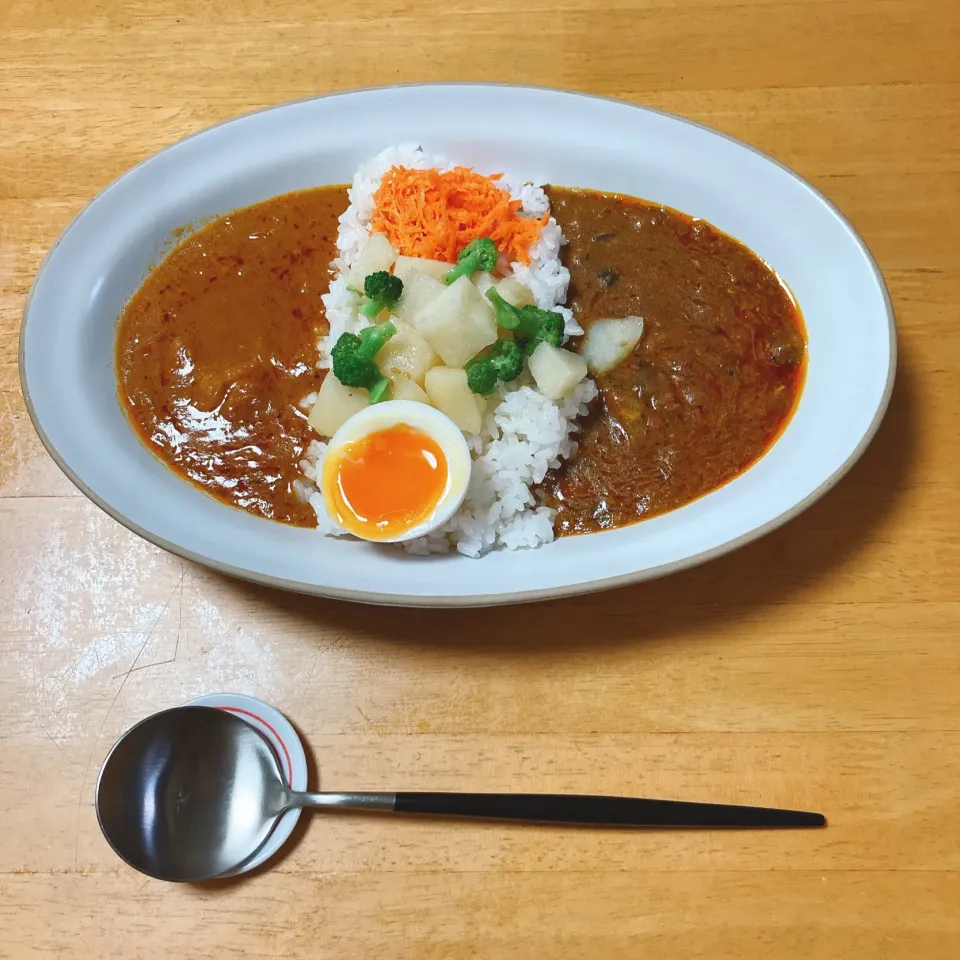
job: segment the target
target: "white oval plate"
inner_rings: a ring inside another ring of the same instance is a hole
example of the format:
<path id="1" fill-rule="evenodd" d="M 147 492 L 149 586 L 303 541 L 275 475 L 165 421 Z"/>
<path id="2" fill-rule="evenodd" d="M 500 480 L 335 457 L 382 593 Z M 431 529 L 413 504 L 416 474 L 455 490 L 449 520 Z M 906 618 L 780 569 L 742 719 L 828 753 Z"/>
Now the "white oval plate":
<path id="1" fill-rule="evenodd" d="M 828 200 L 786 168 L 737 141 L 682 119 L 620 102 L 544 89 L 478 85 L 427 85 L 355 91 L 283 105 L 233 120 L 177 143 L 134 168 L 107 188 L 72 222 L 46 258 L 28 299 L 21 335 L 21 377 L 28 408 L 47 450 L 82 491 L 121 523 L 167 550 L 235 576 L 306 593 L 377 603 L 425 606 L 491 605 L 577 594 L 655 577 L 719 556 L 781 525 L 825 493 L 857 460 L 878 427 L 892 390 L 896 349 L 894 320 L 882 277 L 860 238 Z M 292 190 L 349 181 L 357 164 L 389 145 L 411 141 L 485 171 L 508 169 L 546 182 L 625 193 L 665 204 L 709 221 L 752 248 L 783 277 L 799 301 L 809 334 L 809 368 L 799 407 L 781 438 L 759 462 L 728 485 L 674 512 L 619 530 L 559 540 L 534 552 L 496 551 L 477 561 L 456 555 L 418 558 L 370 544 L 335 540 L 261 519 L 222 505 L 175 475 L 141 443 L 119 407 L 114 372 L 115 323 L 124 305 L 168 247 L 174 229 Z"/>

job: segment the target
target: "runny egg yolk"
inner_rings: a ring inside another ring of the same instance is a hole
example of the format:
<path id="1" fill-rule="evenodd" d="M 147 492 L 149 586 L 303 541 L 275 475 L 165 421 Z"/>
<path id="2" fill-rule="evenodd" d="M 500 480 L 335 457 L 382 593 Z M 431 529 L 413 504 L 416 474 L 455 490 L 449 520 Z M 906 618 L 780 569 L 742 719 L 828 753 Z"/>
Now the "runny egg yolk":
<path id="1" fill-rule="evenodd" d="M 436 508 L 444 494 L 448 478 L 447 460 L 439 444 L 427 433 L 404 424 L 395 424 L 348 443 L 328 457 L 324 465 L 324 482 L 328 506 L 336 522 L 350 533 L 368 540 L 384 540 L 400 536 L 427 519 Z"/>

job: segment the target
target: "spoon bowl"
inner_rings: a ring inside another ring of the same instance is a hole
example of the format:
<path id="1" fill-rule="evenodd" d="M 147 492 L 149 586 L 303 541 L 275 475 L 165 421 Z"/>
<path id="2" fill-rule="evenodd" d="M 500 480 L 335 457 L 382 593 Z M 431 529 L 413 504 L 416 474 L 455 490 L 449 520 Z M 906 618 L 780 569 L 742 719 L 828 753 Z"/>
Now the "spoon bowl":
<path id="1" fill-rule="evenodd" d="M 117 854 L 133 867 L 160 880 L 199 881 L 226 874 L 255 854 L 268 837 L 280 813 L 286 808 L 284 787 L 278 763 L 270 745 L 251 725 L 230 713 L 207 707 L 180 707 L 150 716 L 128 731 L 112 749 L 103 766 L 96 789 L 96 807 L 101 829 Z"/>

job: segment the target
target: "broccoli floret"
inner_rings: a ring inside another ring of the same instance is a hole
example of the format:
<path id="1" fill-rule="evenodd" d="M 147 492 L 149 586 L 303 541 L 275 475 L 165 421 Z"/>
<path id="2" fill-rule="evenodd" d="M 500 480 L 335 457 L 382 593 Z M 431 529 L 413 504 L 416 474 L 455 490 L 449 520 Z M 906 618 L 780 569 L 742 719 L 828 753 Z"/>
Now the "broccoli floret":
<path id="1" fill-rule="evenodd" d="M 350 333 L 342 334 L 331 351 L 332 368 L 335 376 L 344 385 L 350 387 L 372 389 L 383 379 L 381 372 L 373 358 L 382 347 L 396 332 L 396 328 L 391 322 L 366 328 L 357 335 Z"/>
<path id="2" fill-rule="evenodd" d="M 493 241 L 488 238 L 478 238 L 465 246 L 458 256 L 457 266 L 452 269 L 443 276 L 443 284 L 450 285 L 461 276 L 471 276 L 474 272 L 485 271 L 492 271 L 496 266 L 499 254 Z"/>
<path id="3" fill-rule="evenodd" d="M 368 317 L 375 317 L 384 309 L 391 308 L 396 304 L 402 294 L 403 286 L 401 279 L 385 271 L 378 271 L 368 275 L 364 281 L 364 294 L 369 300 L 358 309 L 360 313 Z"/>
<path id="4" fill-rule="evenodd" d="M 505 329 L 514 331 L 516 339 L 523 344 L 525 352 L 529 354 L 535 350 L 539 342 L 545 341 L 559 347 L 563 344 L 564 326 L 564 317 L 557 312 L 544 310 L 532 305 L 517 308 L 508 303 L 494 287 L 487 291 L 486 297 L 494 305 L 496 323 Z"/>
<path id="5" fill-rule="evenodd" d="M 484 395 L 491 393 L 496 387 L 498 382 L 508 382 L 519 376 L 523 369 L 524 355 L 518 344 L 512 341 L 498 341 L 489 352 L 474 358 L 466 364 L 468 386 L 473 393 Z"/>
<path id="6" fill-rule="evenodd" d="M 366 388 L 378 379 L 380 372 L 376 364 L 371 360 L 363 358 L 359 353 L 360 339 L 355 334 L 343 333 L 331 351 L 331 356 L 333 372 L 337 379 L 347 387 Z"/>
<path id="7" fill-rule="evenodd" d="M 524 362 L 524 356 L 518 345 L 512 341 L 505 340 L 496 342 L 491 353 L 498 372 L 499 380 L 506 383 L 515 379 L 522 373 Z"/>
<path id="8" fill-rule="evenodd" d="M 562 346 L 564 334 L 564 319 L 562 315 L 553 311 L 546 311 L 533 306 L 520 307 L 521 323 L 518 332 L 526 336 L 524 348 L 527 354 L 532 354 L 540 342 L 544 341 L 558 347 Z"/>
<path id="9" fill-rule="evenodd" d="M 474 393 L 480 395 L 486 395 L 492 393 L 498 382 L 497 370 L 487 357 L 479 356 L 467 362 L 465 369 L 467 374 L 467 383 L 470 390 Z"/>

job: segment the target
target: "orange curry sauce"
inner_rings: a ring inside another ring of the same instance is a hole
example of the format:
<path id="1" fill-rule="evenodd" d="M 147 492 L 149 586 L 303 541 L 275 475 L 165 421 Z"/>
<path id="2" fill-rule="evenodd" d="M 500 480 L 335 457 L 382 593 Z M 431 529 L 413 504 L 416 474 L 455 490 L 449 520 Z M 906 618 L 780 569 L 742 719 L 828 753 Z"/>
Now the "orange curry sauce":
<path id="1" fill-rule="evenodd" d="M 320 296 L 327 291 L 336 244 L 337 218 L 347 206 L 346 187 L 325 187 L 277 197 L 214 220 L 179 244 L 147 279 L 120 316 L 116 348 L 117 375 L 121 399 L 127 415 L 147 445 L 172 468 L 220 500 L 263 517 L 301 526 L 316 526 L 313 510 L 296 496 L 292 487 L 304 449 L 315 436 L 299 403 L 321 385 L 323 373 L 316 369 L 316 342 L 327 328 Z"/>

